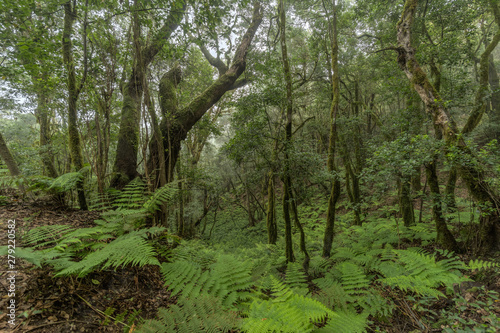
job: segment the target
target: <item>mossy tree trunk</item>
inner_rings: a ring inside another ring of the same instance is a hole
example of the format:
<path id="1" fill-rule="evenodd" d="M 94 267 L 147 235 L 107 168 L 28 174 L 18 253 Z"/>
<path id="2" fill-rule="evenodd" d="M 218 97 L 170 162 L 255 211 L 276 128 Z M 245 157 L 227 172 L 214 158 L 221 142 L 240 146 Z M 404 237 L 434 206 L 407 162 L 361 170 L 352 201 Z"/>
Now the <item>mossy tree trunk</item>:
<path id="1" fill-rule="evenodd" d="M 53 178 L 58 178 L 58 173 L 54 164 L 54 158 L 51 145 L 50 120 L 50 113 L 48 107 L 48 100 L 45 89 L 41 88 L 37 93 L 37 105 L 35 113 L 40 129 L 39 137 L 40 155 L 44 169 L 44 174 Z M 46 79 L 46 75 L 42 75 L 41 79 L 43 83 Z"/>
<path id="2" fill-rule="evenodd" d="M 267 192 L 268 197 L 267 206 L 266 219 L 266 223 L 268 238 L 268 244 L 276 244 L 277 239 L 278 235 L 277 229 L 276 216 L 275 195 L 274 172 L 269 170 Z"/>
<path id="3" fill-rule="evenodd" d="M 491 96 L 490 120 L 489 122 L 491 127 L 491 139 L 497 139 L 500 143 L 500 80 L 495 65 L 494 58 L 492 54 L 490 54 L 489 61 L 489 75 L 488 77 L 490 89 L 492 91 Z"/>
<path id="4" fill-rule="evenodd" d="M 336 204 L 340 196 L 340 181 L 336 171 L 335 160 L 335 154 L 337 135 L 337 117 L 339 106 L 339 99 L 340 95 L 339 88 L 340 83 L 338 61 L 338 42 L 337 19 L 337 7 L 335 1 L 333 3 L 333 13 L 330 15 L 325 7 L 326 14 L 333 19 L 329 22 L 331 40 L 330 49 L 331 54 L 332 88 L 333 96 L 330 111 L 330 130 L 329 135 L 328 158 L 327 163 L 328 171 L 333 174 L 333 179 L 328 204 L 327 213 L 327 217 L 323 242 L 323 257 L 330 257 L 334 234 L 335 216 Z"/>
<path id="5" fill-rule="evenodd" d="M 1 133 L 0 134 L 0 157 L 4 162 L 6 164 L 11 176 L 16 177 L 21 175 L 21 173 L 18 167 L 17 163 L 11 153 Z M 21 184 L 18 185 L 19 189 L 23 192 L 24 192 L 24 186 Z"/>
<path id="6" fill-rule="evenodd" d="M 133 9 L 134 53 L 132 71 L 128 80 L 123 89 L 123 102 L 121 116 L 120 129 L 118 135 L 118 140 L 115 163 L 113 169 L 114 174 L 110 185 L 115 188 L 121 188 L 138 175 L 137 170 L 137 159 L 139 136 L 141 103 L 144 86 L 144 79 L 147 68 L 168 40 L 172 32 L 176 30 L 183 17 L 187 6 L 183 0 L 181 6 L 177 6 L 177 1 L 171 6 L 171 10 L 167 18 L 165 23 L 147 46 L 143 47 L 138 12 L 140 8 L 140 1 L 136 0 Z"/>
<path id="7" fill-rule="evenodd" d="M 76 8 L 72 6 L 72 2 L 69 1 L 64 4 L 64 25 L 62 37 L 62 42 L 63 62 L 66 68 L 67 72 L 68 104 L 68 125 L 69 147 L 71 158 L 75 171 L 80 171 L 83 167 L 83 158 L 81 150 L 80 137 L 78 129 L 78 124 L 77 103 L 84 84 L 86 79 L 87 71 L 86 28 L 88 0 L 86 3 L 85 16 L 83 28 L 83 34 L 84 72 L 80 83 L 77 87 L 76 78 L 75 67 L 72 50 L 72 44 L 73 22 L 76 17 Z M 84 186 L 83 181 L 77 183 L 78 198 L 80 209 L 87 210 L 87 205 L 84 190 Z"/>
<path id="8" fill-rule="evenodd" d="M 413 201 L 411 197 L 411 177 L 407 176 L 401 176 L 399 182 L 399 206 L 404 225 L 407 227 L 411 226 L 415 224 L 414 212 Z"/>
<path id="9" fill-rule="evenodd" d="M 295 262 L 293 250 L 292 231 L 292 226 L 290 212 L 293 200 L 289 152 L 292 147 L 292 122 L 293 106 L 292 83 L 290 67 L 287 50 L 286 37 L 286 15 L 284 7 L 284 0 L 279 0 L 278 5 L 279 32 L 282 57 L 282 61 L 286 91 L 286 96 L 284 112 L 285 120 L 285 133 L 284 150 L 283 173 L 283 197 L 282 201 L 285 224 L 285 254 L 287 262 Z"/>
<path id="10" fill-rule="evenodd" d="M 463 160 L 469 163 L 461 163 L 457 166 L 459 174 L 468 188 L 469 192 L 475 200 L 481 212 L 480 227 L 480 252 L 488 252 L 498 246 L 498 236 L 496 232 L 496 226 L 500 221 L 500 212 L 498 208 L 499 197 L 486 180 L 484 172 L 473 153 L 467 145 L 456 124 L 450 116 L 443 100 L 420 66 L 415 56 L 416 50 L 411 44 L 411 29 L 418 2 L 418 0 L 407 0 L 405 4 L 401 18 L 397 25 L 398 57 L 398 63 L 425 104 L 432 117 L 436 129 L 440 131 L 449 149 L 455 149 Z M 484 112 L 484 98 L 477 98 L 485 94 L 482 84 L 476 95 L 476 104 L 463 130 L 465 132 L 477 125 Z M 495 2 L 491 1 L 495 16 L 498 17 L 498 8 Z M 500 40 L 500 30 L 495 35 L 492 42 Z M 481 77 L 483 77 L 483 71 L 481 71 Z M 491 42 L 489 46 L 494 46 Z"/>
<path id="11" fill-rule="evenodd" d="M 426 165 L 426 171 L 427 179 L 432 197 L 433 205 L 432 211 L 434 222 L 435 220 L 437 235 L 436 239 L 446 250 L 458 252 L 459 248 L 456 241 L 454 237 L 448 228 L 445 220 L 443 216 L 442 208 L 442 204 L 437 173 L 436 160 L 435 160 Z"/>

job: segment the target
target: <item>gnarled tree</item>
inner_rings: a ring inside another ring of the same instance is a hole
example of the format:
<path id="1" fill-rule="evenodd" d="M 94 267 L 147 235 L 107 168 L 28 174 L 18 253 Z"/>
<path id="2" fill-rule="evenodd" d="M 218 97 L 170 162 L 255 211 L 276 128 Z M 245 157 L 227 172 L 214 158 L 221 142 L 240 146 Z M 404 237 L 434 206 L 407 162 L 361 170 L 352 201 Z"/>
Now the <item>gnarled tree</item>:
<path id="1" fill-rule="evenodd" d="M 166 43 L 171 36 L 172 32 L 176 30 L 184 15 L 187 6 L 185 1 L 176 1 L 172 4 L 170 12 L 164 25 L 162 26 L 149 44 L 143 47 L 142 44 L 140 30 L 140 23 L 138 15 L 140 1 L 135 0 L 133 11 L 133 37 L 135 50 L 134 51 L 132 70 L 127 82 L 124 86 L 122 91 L 123 97 L 123 102 L 115 163 L 113 170 L 114 174 L 111 182 L 111 186 L 117 188 L 121 188 L 138 175 L 137 170 L 137 158 L 139 137 L 140 115 L 141 101 L 144 89 L 144 79 L 147 68 Z"/>
<path id="2" fill-rule="evenodd" d="M 475 200 L 481 212 L 480 225 L 480 252 L 487 252 L 494 249 L 498 244 L 497 226 L 500 221 L 499 197 L 488 183 L 479 163 L 474 163 L 476 158 L 471 150 L 467 145 L 456 124 L 451 117 L 441 96 L 431 83 L 416 59 L 416 49 L 411 45 L 412 25 L 419 0 L 406 0 L 401 18 L 397 24 L 398 64 L 412 84 L 432 117 L 435 128 L 439 131 L 444 139 L 449 150 L 454 149 L 468 162 L 458 164 L 459 174 L 467 186 L 470 193 Z M 466 129 L 472 124 L 477 124 L 484 111 L 476 106 L 471 115 L 472 119 L 467 122 Z M 497 5 L 492 2 L 493 7 Z"/>
<path id="3" fill-rule="evenodd" d="M 160 94 L 160 105 L 163 118 L 160 125 L 160 128 L 163 139 L 163 145 L 166 151 L 165 158 L 165 163 L 168 181 L 172 180 L 173 171 L 178 158 L 181 146 L 181 142 L 186 138 L 188 132 L 196 123 L 226 92 L 241 86 L 240 81 L 237 81 L 246 68 L 246 56 L 252 40 L 262 20 L 262 11 L 260 3 L 255 2 L 252 20 L 237 49 L 230 66 L 222 72 L 218 79 L 184 108 L 178 110 L 176 93 L 177 85 L 181 79 L 181 75 L 180 68 L 176 66 L 173 68 L 161 78 L 159 96 Z M 150 145 L 150 151 L 149 170 L 160 170 L 160 163 L 157 143 L 154 139 Z"/>

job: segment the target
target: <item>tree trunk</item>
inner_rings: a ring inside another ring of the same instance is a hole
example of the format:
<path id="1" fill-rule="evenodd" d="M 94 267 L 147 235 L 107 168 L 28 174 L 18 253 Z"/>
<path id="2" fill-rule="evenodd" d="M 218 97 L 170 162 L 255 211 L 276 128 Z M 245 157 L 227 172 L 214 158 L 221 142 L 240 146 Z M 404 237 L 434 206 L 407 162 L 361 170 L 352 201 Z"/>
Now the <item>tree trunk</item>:
<path id="1" fill-rule="evenodd" d="M 273 171 L 269 171 L 268 190 L 268 201 L 266 218 L 266 222 L 268 237 L 268 244 L 276 244 L 277 239 L 278 235 L 277 230 L 276 216 L 275 197 L 274 175 Z"/>
<path id="2" fill-rule="evenodd" d="M 45 95 L 46 91 L 37 91 L 37 107 L 35 112 L 40 128 L 39 142 L 40 146 L 40 155 L 44 169 L 45 174 L 52 178 L 57 178 L 58 174 L 54 165 L 53 159 L 53 155 L 51 149 L 50 125 L 50 121 L 49 112 L 47 104 L 47 98 Z"/>
<path id="3" fill-rule="evenodd" d="M 138 150 L 141 102 L 144 86 L 143 87 L 145 73 L 149 65 L 157 54 L 168 40 L 172 32 L 176 30 L 183 16 L 187 6 L 185 2 L 180 8 L 174 9 L 173 5 L 165 24 L 159 31 L 150 44 L 144 48 L 141 47 L 141 42 L 140 25 L 137 11 L 135 11 L 133 25 L 135 50 L 134 54 L 132 72 L 123 90 L 123 102 L 115 163 L 113 169 L 114 175 L 111 182 L 111 186 L 118 189 L 123 188 L 126 184 L 137 176 L 137 154 Z M 135 0 L 134 9 L 138 9 L 139 5 L 138 0 Z"/>
<path id="4" fill-rule="evenodd" d="M 415 224 L 414 211 L 413 202 L 411 196 L 411 177 L 405 176 L 400 178 L 399 199 L 400 211 L 405 227 L 409 227 Z"/>
<path id="5" fill-rule="evenodd" d="M 498 74 L 495 66 L 494 59 L 492 53 L 489 58 L 489 73 L 488 77 L 490 88 L 492 92 L 491 99 L 490 120 L 489 123 L 491 127 L 491 139 L 497 139 L 500 143 L 500 82 Z"/>
<path id="6" fill-rule="evenodd" d="M 12 177 L 16 177 L 21 175 L 20 171 L 17 164 L 10 151 L 1 133 L 0 134 L 0 156 L 7 166 Z M 24 188 L 21 183 L 19 186 L 18 186 L 20 190 L 24 192 Z"/>
<path id="7" fill-rule="evenodd" d="M 437 235 L 436 239 L 446 250 L 458 252 L 459 248 L 455 239 L 451 233 L 448 228 L 445 220 L 443 217 L 441 197 L 440 192 L 439 185 L 436 168 L 436 162 L 435 160 L 427 165 L 426 166 L 426 171 L 427 179 L 432 197 L 433 205 L 432 211 L 434 222 L 435 220 Z"/>
<path id="8" fill-rule="evenodd" d="M 411 45 L 411 29 L 418 0 L 407 0 L 400 20 L 397 25 L 398 53 L 398 63 L 427 107 L 428 112 L 432 115 L 435 127 L 440 131 L 448 147 L 455 147 L 463 158 L 472 162 L 465 164 L 461 164 L 457 166 L 460 175 L 481 211 L 480 229 L 481 245 L 480 252 L 489 252 L 498 246 L 498 237 L 495 226 L 500 222 L 500 212 L 498 208 L 498 196 L 488 183 L 479 162 L 475 163 L 476 158 L 460 134 L 455 122 L 450 116 L 442 98 L 428 79 L 425 73 L 420 66 L 415 56 L 416 51 Z M 478 123 L 482 115 L 481 111 L 485 108 L 476 104 L 463 131 L 466 132 Z M 481 86 L 476 95 L 476 102 L 484 105 L 484 99 L 478 99 L 484 92 Z M 500 40 L 500 32 L 495 35 L 494 40 Z M 498 8 L 494 5 L 492 6 L 498 13 Z"/>
<path id="9" fill-rule="evenodd" d="M 284 6 L 284 0 L 280 0 L 278 4 L 279 28 L 283 67 L 286 90 L 286 98 L 285 109 L 286 113 L 285 136 L 284 149 L 283 202 L 283 211 L 285 223 L 285 253 L 287 262 L 294 262 L 295 260 L 293 250 L 292 231 L 292 227 L 290 215 L 290 210 L 293 198 L 292 194 L 292 188 L 290 172 L 290 162 L 289 151 L 292 145 L 292 114 L 293 110 L 292 89 L 292 82 L 290 68 L 287 51 L 286 38 L 286 18 Z"/>
<path id="10" fill-rule="evenodd" d="M 71 1 L 64 3 L 64 25 L 62 41 L 63 51 L 63 62 L 67 70 L 68 104 L 68 125 L 69 147 L 72 163 L 76 172 L 83 170 L 83 157 L 81 152 L 80 137 L 77 124 L 78 120 L 77 109 L 77 103 L 80 93 L 85 81 L 87 73 L 86 52 L 86 30 L 84 33 L 84 74 L 79 86 L 77 87 L 76 81 L 75 66 L 72 51 L 72 42 L 71 38 L 73 27 L 73 22 L 76 17 L 76 8 L 72 8 Z M 87 210 L 87 205 L 84 190 L 84 185 L 82 180 L 77 185 L 78 198 L 80 209 Z M 87 12 L 86 10 L 85 17 L 84 30 L 86 29 L 86 24 Z"/>
<path id="11" fill-rule="evenodd" d="M 327 218 L 323 243 L 323 257 L 330 257 L 334 234 L 335 216 L 336 204 L 340 196 L 340 180 L 336 173 L 335 160 L 335 154 L 337 134 L 337 117 L 339 106 L 339 99 L 340 95 L 339 88 L 340 83 L 338 61 L 338 42 L 337 19 L 337 7 L 335 1 L 333 1 L 333 11 L 332 20 L 329 24 L 331 41 L 331 59 L 332 81 L 332 91 L 333 95 L 331 104 L 330 115 L 330 129 L 329 136 L 328 159 L 327 163 L 328 171 L 333 174 L 333 180 L 327 210 Z"/>

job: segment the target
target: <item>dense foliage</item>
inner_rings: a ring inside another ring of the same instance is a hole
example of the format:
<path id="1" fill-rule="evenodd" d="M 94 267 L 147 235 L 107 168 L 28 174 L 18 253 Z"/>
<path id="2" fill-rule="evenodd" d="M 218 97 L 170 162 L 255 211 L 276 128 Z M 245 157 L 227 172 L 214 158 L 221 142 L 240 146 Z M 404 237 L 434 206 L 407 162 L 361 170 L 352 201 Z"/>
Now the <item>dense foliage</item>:
<path id="1" fill-rule="evenodd" d="M 0 2 L 0 208 L 43 200 L 59 207 L 99 212 L 101 217 L 84 228 L 66 224 L 50 224 L 19 231 L 15 254 L 38 269 L 52 272 L 55 280 L 71 277 L 72 283 L 95 283 L 91 275 L 124 268 L 138 270 L 153 266 L 171 297 L 155 318 L 142 317 L 139 306 L 117 316 L 112 308 L 98 310 L 106 325 L 114 325 L 125 332 L 371 332 L 391 331 L 495 332 L 500 330 L 498 255 L 500 240 L 500 84 L 499 76 L 500 4 L 497 0 L 370 1 L 362 0 L 282 1 L 216 0 L 36 1 Z M 1 243 L 0 255 L 12 253 Z"/>

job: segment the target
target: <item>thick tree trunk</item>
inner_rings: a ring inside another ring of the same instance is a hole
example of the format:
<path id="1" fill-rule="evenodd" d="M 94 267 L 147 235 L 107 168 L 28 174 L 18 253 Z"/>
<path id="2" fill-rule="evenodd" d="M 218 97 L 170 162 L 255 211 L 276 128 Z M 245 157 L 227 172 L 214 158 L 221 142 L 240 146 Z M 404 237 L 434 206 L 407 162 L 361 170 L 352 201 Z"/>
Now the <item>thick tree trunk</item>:
<path id="1" fill-rule="evenodd" d="M 327 217 L 323 242 L 323 257 L 330 257 L 334 234 L 335 214 L 336 204 L 340 196 L 340 180 L 336 173 L 335 160 L 335 154 L 337 134 L 337 117 L 339 106 L 339 99 L 340 95 L 339 88 L 340 84 L 338 62 L 338 43 L 337 20 L 337 7 L 334 0 L 333 5 L 333 10 L 332 21 L 330 22 L 331 42 L 331 58 L 332 80 L 332 89 L 333 95 L 330 112 L 330 127 L 327 168 L 330 173 L 334 173 L 327 211 Z"/>
<path id="2" fill-rule="evenodd" d="M 84 36 L 84 58 L 85 66 L 82 80 L 77 88 L 76 80 L 75 67 L 72 51 L 72 41 L 71 39 L 73 27 L 73 22 L 76 17 L 76 9 L 72 8 L 71 1 L 64 3 L 64 26 L 62 39 L 63 53 L 63 62 L 67 70 L 68 104 L 68 125 L 69 147 L 71 158 L 75 171 L 80 171 L 83 167 L 83 157 L 81 151 L 80 136 L 78 128 L 77 102 L 86 77 L 87 70 L 86 59 L 86 36 Z M 87 205 L 84 190 L 84 186 L 83 181 L 77 183 L 78 198 L 80 209 L 87 210 Z M 85 12 L 85 22 L 87 14 Z"/>
<path id="3" fill-rule="evenodd" d="M 20 176 L 21 173 L 16 162 L 11 153 L 1 133 L 0 134 L 0 156 L 1 158 L 7 166 L 8 169 L 12 177 L 15 177 Z M 24 192 L 24 187 L 21 185 L 19 185 L 19 189 Z"/>
<path id="4" fill-rule="evenodd" d="M 45 174 L 52 178 L 57 178 L 58 174 L 53 161 L 53 156 L 51 148 L 50 123 L 50 119 L 47 104 L 47 98 L 44 91 L 38 91 L 37 94 L 37 107 L 35 112 L 40 128 L 39 142 L 40 146 L 40 155 L 44 169 Z"/>
<path id="5" fill-rule="evenodd" d="M 145 48 L 141 48 L 141 40 L 139 19 L 136 11 L 134 18 L 134 41 L 135 49 L 132 72 L 126 85 L 123 90 L 123 102 L 115 163 L 113 169 L 114 175 L 111 182 L 111 186 L 115 188 L 123 188 L 126 184 L 137 176 L 137 157 L 139 137 L 140 115 L 141 100 L 143 94 L 145 73 L 149 65 L 156 55 L 162 48 L 169 38 L 172 32 L 176 30 L 184 15 L 186 8 L 184 0 L 183 5 L 176 9 L 175 3 L 171 6 L 171 10 L 164 25 L 153 39 L 150 45 Z M 139 3 L 137 0 L 134 5 L 134 9 L 138 9 Z"/>
<path id="6" fill-rule="evenodd" d="M 406 0 L 402 16 L 397 25 L 398 53 L 398 63 L 422 99 L 433 119 L 435 127 L 440 131 L 448 147 L 455 147 L 464 159 L 471 161 L 470 163 L 457 165 L 459 173 L 481 211 L 480 234 L 482 242 L 480 252 L 488 252 L 498 246 L 498 236 L 496 232 L 496 226 L 500 221 L 499 201 L 498 196 L 488 183 L 479 163 L 474 163 L 476 158 L 461 135 L 455 123 L 448 113 L 444 102 L 420 66 L 415 56 L 416 51 L 411 45 L 411 28 L 418 0 Z M 476 104 L 463 131 L 468 132 L 478 123 L 485 107 Z M 476 96 L 476 103 L 484 103 L 484 99 L 479 99 L 484 93 L 482 84 Z M 494 40 L 500 40 L 500 33 L 496 33 Z M 496 4 L 492 6 L 498 10 Z"/>

